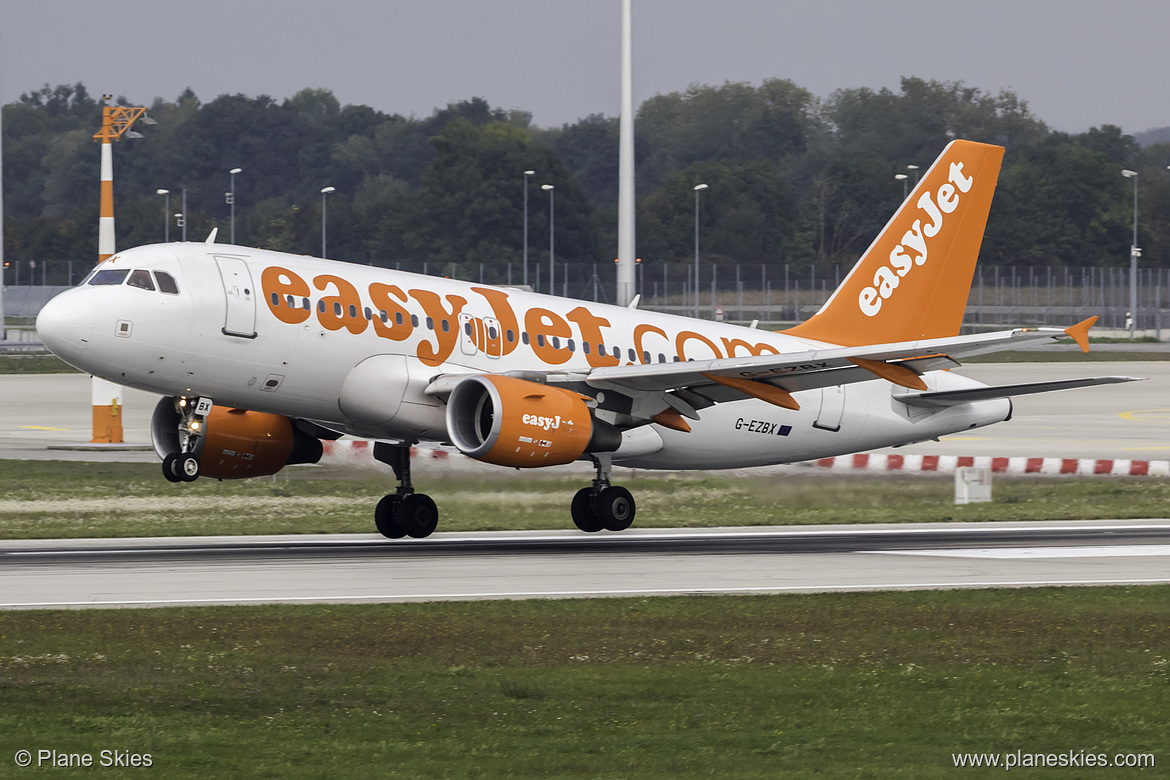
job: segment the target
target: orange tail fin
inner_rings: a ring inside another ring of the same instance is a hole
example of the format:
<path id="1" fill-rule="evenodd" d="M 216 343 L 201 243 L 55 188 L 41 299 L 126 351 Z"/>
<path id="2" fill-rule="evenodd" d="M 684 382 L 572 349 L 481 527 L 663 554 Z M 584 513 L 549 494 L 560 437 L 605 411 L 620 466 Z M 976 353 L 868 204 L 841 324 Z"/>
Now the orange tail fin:
<path id="1" fill-rule="evenodd" d="M 792 335 L 845 346 L 894 342 L 958 335 L 1003 155 L 1003 147 L 958 140 L 949 144 L 824 306 L 811 319 L 784 332 Z"/>

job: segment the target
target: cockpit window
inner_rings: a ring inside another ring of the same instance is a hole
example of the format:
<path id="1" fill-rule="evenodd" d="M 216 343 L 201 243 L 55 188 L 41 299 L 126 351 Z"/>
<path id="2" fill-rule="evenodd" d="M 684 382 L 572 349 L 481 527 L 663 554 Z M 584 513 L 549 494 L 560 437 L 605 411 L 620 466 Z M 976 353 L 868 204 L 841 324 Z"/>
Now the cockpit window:
<path id="1" fill-rule="evenodd" d="M 98 271 L 92 275 L 88 282 L 89 285 L 121 285 L 130 271 L 126 269 L 106 269 Z"/>
<path id="2" fill-rule="evenodd" d="M 154 284 L 148 271 L 139 269 L 132 272 L 126 284 L 129 286 L 151 291 L 155 290 Z"/>
<path id="3" fill-rule="evenodd" d="M 159 290 L 163 293 L 168 294 L 179 294 L 178 286 L 173 276 L 166 272 L 160 271 L 155 271 L 154 273 L 157 281 Z"/>

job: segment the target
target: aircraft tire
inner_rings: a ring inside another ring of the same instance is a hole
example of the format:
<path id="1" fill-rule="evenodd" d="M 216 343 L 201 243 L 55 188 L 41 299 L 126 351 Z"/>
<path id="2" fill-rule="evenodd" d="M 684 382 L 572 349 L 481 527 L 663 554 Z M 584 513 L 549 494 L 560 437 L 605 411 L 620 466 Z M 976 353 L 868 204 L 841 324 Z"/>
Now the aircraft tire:
<path id="1" fill-rule="evenodd" d="M 407 534 L 398 520 L 398 494 L 388 494 L 379 501 L 375 510 L 375 524 L 378 531 L 385 537 L 391 539 L 401 539 Z"/>
<path id="2" fill-rule="evenodd" d="M 592 489 L 587 487 L 580 490 L 574 495 L 571 505 L 571 515 L 575 525 L 581 530 L 588 533 L 600 532 L 604 528 L 590 505 Z"/>
<path id="3" fill-rule="evenodd" d="M 176 483 L 183 481 L 177 470 L 177 463 L 179 456 L 177 453 L 172 453 L 165 456 L 162 462 L 162 472 L 164 476 L 169 482 Z"/>
<path id="4" fill-rule="evenodd" d="M 199 478 L 201 470 L 201 466 L 198 456 L 193 454 L 180 454 L 177 459 L 175 468 L 178 475 L 182 481 L 189 482 L 193 482 Z"/>
<path id="5" fill-rule="evenodd" d="M 424 494 L 415 493 L 400 498 L 397 509 L 397 519 L 407 535 L 413 538 L 425 538 L 429 536 L 435 531 L 438 521 L 438 514 L 436 505 L 430 497 Z"/>
<path id="6" fill-rule="evenodd" d="M 607 530 L 615 532 L 623 531 L 630 527 L 635 517 L 636 507 L 633 497 L 627 489 L 617 486 L 610 486 L 601 491 L 595 502 L 595 513 L 600 524 Z"/>

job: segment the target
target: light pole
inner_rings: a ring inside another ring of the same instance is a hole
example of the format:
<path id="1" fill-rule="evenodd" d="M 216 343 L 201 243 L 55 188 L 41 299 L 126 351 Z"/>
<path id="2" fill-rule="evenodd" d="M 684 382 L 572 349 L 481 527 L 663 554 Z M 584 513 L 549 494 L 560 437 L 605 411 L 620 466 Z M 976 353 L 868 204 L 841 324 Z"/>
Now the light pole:
<path id="1" fill-rule="evenodd" d="M 699 210 L 700 192 L 708 188 L 708 184 L 702 183 L 693 188 L 695 195 L 694 251 L 694 283 L 693 287 L 694 293 L 694 317 L 699 317 L 699 223 Z"/>
<path id="2" fill-rule="evenodd" d="M 169 243 L 169 190 L 159 188 L 156 193 L 164 196 L 164 243 Z"/>
<path id="3" fill-rule="evenodd" d="M 326 201 L 328 194 L 333 193 L 336 189 L 330 185 L 321 189 L 322 199 L 322 242 L 321 257 L 326 259 Z"/>
<path id="4" fill-rule="evenodd" d="M 230 243 L 235 245 L 235 188 L 234 181 L 235 175 L 242 172 L 242 168 L 237 168 L 230 169 L 229 174 L 230 174 L 231 190 L 228 194 L 228 201 L 231 207 L 231 214 Z"/>
<path id="5" fill-rule="evenodd" d="M 555 218 L 554 185 L 548 184 L 544 184 L 541 189 L 548 191 L 550 199 L 549 214 L 550 267 L 549 286 L 549 290 L 550 294 L 555 294 L 555 255 L 554 251 L 555 245 L 554 222 Z"/>
<path id="6" fill-rule="evenodd" d="M 903 185 L 903 200 L 905 200 L 907 196 L 907 185 L 908 175 L 899 173 L 894 176 L 895 179 L 901 181 Z"/>
<path id="7" fill-rule="evenodd" d="M 919 166 L 911 164 L 906 166 L 908 170 L 913 171 L 914 175 L 914 183 L 917 187 L 918 179 L 918 175 Z"/>
<path id="8" fill-rule="evenodd" d="M 1137 244 L 1138 192 L 1138 173 L 1124 168 L 1121 173 L 1124 177 L 1133 179 L 1134 187 L 1133 228 L 1133 236 L 1130 257 L 1130 313 L 1128 329 L 1130 339 L 1134 339 L 1137 313 L 1137 261 L 1141 251 Z"/>
<path id="9" fill-rule="evenodd" d="M 523 199 L 524 213 L 523 236 L 523 285 L 528 286 L 528 177 L 536 173 L 532 170 L 526 170 L 524 173 L 524 188 Z"/>

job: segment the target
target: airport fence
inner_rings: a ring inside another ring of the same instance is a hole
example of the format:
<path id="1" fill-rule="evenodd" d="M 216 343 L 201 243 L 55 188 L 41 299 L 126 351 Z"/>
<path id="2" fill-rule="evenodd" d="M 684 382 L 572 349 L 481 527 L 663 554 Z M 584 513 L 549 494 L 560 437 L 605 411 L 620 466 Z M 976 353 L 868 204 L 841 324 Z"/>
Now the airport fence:
<path id="1" fill-rule="evenodd" d="M 847 272 L 840 267 L 796 269 L 784 264 L 702 264 L 696 285 L 693 263 L 638 263 L 636 281 L 643 309 L 703 318 L 780 327 L 804 321 L 819 309 Z M 965 331 L 1038 326 L 1066 326 L 1094 315 L 1100 315 L 1099 329 L 1111 331 L 1128 331 L 1130 316 L 1130 275 L 1129 268 L 978 267 L 973 279 L 964 322 Z M 527 277 L 520 262 L 487 267 L 483 264 L 395 263 L 400 270 L 490 284 L 525 285 L 536 290 L 588 301 L 614 303 L 615 275 L 613 264 L 558 263 L 550 286 L 547 260 L 530 260 Z M 33 264 L 13 263 L 4 273 L 6 315 L 10 318 L 34 318 L 40 307 L 57 290 L 78 283 L 93 266 L 79 261 L 53 260 Z M 1170 307 L 1170 268 L 1138 270 L 1135 330 L 1160 340 Z"/>

